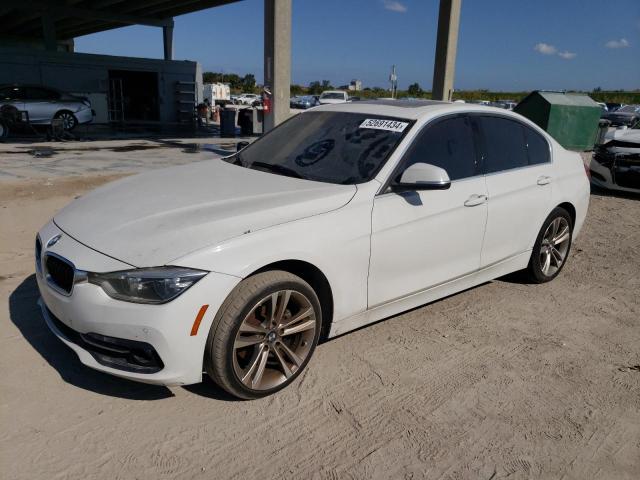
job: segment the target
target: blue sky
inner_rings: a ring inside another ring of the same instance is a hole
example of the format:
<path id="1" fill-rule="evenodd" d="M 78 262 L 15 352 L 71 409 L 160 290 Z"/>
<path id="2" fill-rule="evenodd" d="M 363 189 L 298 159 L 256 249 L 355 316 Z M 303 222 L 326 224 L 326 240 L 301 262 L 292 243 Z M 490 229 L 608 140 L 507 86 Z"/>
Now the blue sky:
<path id="1" fill-rule="evenodd" d="M 636 89 L 640 88 L 640 0 L 463 0 L 455 84 L 456 89 L 526 90 L 537 89 Z M 431 88 L 439 0 L 293 0 L 292 55 L 292 82 L 307 85 L 310 81 L 328 79 L 335 85 L 347 84 L 351 79 L 360 78 L 366 86 L 388 86 L 388 76 L 392 63 L 397 66 L 400 89 L 416 81 L 425 89 Z M 263 0 L 245 0 L 232 4 L 175 18 L 174 58 L 200 61 L 204 70 L 255 74 L 258 81 L 262 81 L 263 59 Z M 77 38 L 76 51 L 83 52 L 158 58 L 162 58 L 162 34 L 160 28 L 132 26 Z"/>

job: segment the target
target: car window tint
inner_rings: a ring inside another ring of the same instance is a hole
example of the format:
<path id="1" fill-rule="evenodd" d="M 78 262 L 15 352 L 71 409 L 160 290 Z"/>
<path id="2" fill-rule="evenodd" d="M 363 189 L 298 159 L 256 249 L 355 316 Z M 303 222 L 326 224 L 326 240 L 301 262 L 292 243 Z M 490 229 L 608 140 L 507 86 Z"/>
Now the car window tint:
<path id="1" fill-rule="evenodd" d="M 541 164 L 550 162 L 550 156 L 549 145 L 546 139 L 541 135 L 530 128 L 524 126 L 525 132 L 525 136 L 527 148 L 529 165 Z"/>
<path id="2" fill-rule="evenodd" d="M 529 164 L 524 135 L 524 127 L 518 122 L 504 118 L 489 116 L 482 116 L 480 119 L 484 140 L 483 144 L 483 161 L 485 174 L 527 166 Z"/>
<path id="3" fill-rule="evenodd" d="M 355 184 L 369 182 L 385 163 L 412 125 L 410 120 L 358 113 L 331 111 L 312 111 L 294 116 L 227 160 L 249 168 L 255 168 L 316 181 L 340 184 Z M 365 121 L 377 121 L 395 126 L 382 127 L 366 126 Z"/>
<path id="4" fill-rule="evenodd" d="M 25 87 L 26 95 L 26 99 L 31 100 L 55 100 L 58 96 L 56 92 L 47 89 L 32 87 Z"/>
<path id="5" fill-rule="evenodd" d="M 446 170 L 451 180 L 455 180 L 478 175 L 477 163 L 472 130 L 469 120 L 463 116 L 439 121 L 433 125 L 429 125 L 417 136 L 404 160 L 403 170 L 415 163 L 426 163 L 438 166 Z"/>

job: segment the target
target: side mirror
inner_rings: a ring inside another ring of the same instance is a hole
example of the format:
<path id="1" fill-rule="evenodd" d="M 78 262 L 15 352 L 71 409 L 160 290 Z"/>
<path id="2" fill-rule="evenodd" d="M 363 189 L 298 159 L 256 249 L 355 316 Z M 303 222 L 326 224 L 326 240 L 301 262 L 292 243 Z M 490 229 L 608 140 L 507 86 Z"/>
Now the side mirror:
<path id="1" fill-rule="evenodd" d="M 236 150 L 237 152 L 248 146 L 251 143 L 247 141 L 241 141 L 236 143 Z"/>
<path id="2" fill-rule="evenodd" d="M 451 182 L 447 173 L 443 168 L 427 163 L 415 163 L 407 168 L 391 186 L 393 190 L 407 191 L 408 190 L 441 190 L 450 188 Z"/>

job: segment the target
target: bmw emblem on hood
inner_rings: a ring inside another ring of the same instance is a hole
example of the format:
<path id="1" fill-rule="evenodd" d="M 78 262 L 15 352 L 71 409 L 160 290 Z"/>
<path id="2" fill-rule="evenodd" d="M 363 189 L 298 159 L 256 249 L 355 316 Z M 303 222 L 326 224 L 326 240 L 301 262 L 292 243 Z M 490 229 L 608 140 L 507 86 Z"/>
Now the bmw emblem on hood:
<path id="1" fill-rule="evenodd" d="M 49 248 L 53 246 L 59 241 L 62 236 L 63 235 L 59 234 L 53 237 L 47 242 L 46 247 Z"/>

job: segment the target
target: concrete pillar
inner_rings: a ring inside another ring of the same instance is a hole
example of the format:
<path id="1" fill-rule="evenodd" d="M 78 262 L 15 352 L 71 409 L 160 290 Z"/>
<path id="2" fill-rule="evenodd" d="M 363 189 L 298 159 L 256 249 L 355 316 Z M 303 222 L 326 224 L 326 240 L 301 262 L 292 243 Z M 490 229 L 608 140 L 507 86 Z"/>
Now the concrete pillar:
<path id="1" fill-rule="evenodd" d="M 57 44 L 55 26 L 53 16 L 50 11 L 44 11 L 42 17 L 42 27 L 44 44 L 46 51 L 57 51 Z"/>
<path id="2" fill-rule="evenodd" d="M 461 8 L 461 0 L 440 0 L 437 38 L 433 78 L 432 97 L 435 100 L 440 100 L 451 101 L 454 85 L 455 67 L 460 14 Z"/>
<path id="3" fill-rule="evenodd" d="M 264 130 L 268 131 L 288 118 L 290 114 L 289 104 L 291 77 L 291 20 L 292 4 L 291 0 L 264 0 L 264 83 L 272 94 L 272 110 L 270 114 L 265 115 Z"/>
<path id="4" fill-rule="evenodd" d="M 162 27 L 163 29 L 163 36 L 164 58 L 166 60 L 173 60 L 173 37 L 174 23 L 172 19 L 168 25 Z"/>

